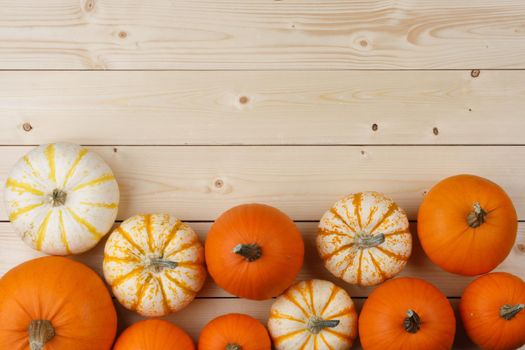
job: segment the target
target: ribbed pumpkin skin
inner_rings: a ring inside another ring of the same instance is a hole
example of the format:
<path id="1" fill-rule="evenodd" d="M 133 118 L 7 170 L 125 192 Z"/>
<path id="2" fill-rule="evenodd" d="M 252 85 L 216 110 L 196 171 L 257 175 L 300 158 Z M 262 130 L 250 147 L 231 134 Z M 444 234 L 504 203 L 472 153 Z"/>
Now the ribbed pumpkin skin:
<path id="1" fill-rule="evenodd" d="M 119 195 L 118 185 L 110 168 L 99 156 L 78 145 L 63 143 L 38 146 L 17 162 L 10 173 L 5 185 L 5 202 L 10 221 L 26 243 L 36 250 L 40 250 L 48 254 L 58 255 L 75 254 L 84 252 L 95 246 L 100 239 L 111 229 L 118 211 Z M 57 192 L 55 205 L 53 205 L 53 192 Z"/>
<path id="2" fill-rule="evenodd" d="M 386 349 L 393 350 L 450 350 L 454 341 L 456 322 L 452 307 L 447 299 L 438 289 L 428 282 L 415 278 L 394 278 L 377 287 L 369 296 L 364 305 L 359 318 L 359 331 L 361 344 L 365 350 L 382 350 Z M 415 333 L 410 333 L 404 329 L 403 324 L 409 310 L 413 310 L 418 314 L 421 320 L 421 328 Z"/>
<path id="3" fill-rule="evenodd" d="M 97 274 L 82 264 L 62 257 L 42 257 L 24 263 L 7 272 L 0 281 L 0 349 L 28 350 L 28 327 L 32 320 L 50 320 L 57 334 L 45 345 L 45 350 L 110 350 L 116 334 L 117 320 L 116 312 L 108 290 Z"/>
<path id="4" fill-rule="evenodd" d="M 304 254 L 304 244 L 300 233 L 292 220 L 278 209 L 262 204 L 248 204 L 235 207 L 222 214 L 211 227 L 205 242 L 205 252 L 208 271 L 218 285 L 230 293 L 245 298 L 259 300 L 271 298 L 281 293 L 292 284 L 302 265 Z M 232 251 L 240 244 L 256 244 L 262 248 L 262 255 L 256 261 L 249 261 L 244 257 Z"/>
<path id="5" fill-rule="evenodd" d="M 198 345 L 198 350 L 225 350 L 229 344 L 241 346 L 243 350 L 271 350 L 271 343 L 270 338 L 266 329 L 259 321 L 250 316 L 242 314 L 228 314 L 216 318 L 208 323 L 200 333 Z"/>
<path id="6" fill-rule="evenodd" d="M 375 192 L 362 192 L 350 195 L 334 204 L 323 216 L 320 222 L 316 241 L 318 251 L 326 267 L 331 273 L 349 283 L 364 286 L 368 286 L 378 284 L 400 272 L 406 264 L 412 249 L 412 238 L 407 217 L 403 210 L 394 202 L 382 194 Z M 384 234 L 384 242 L 373 246 L 362 245 L 361 237 L 377 237 Z"/>
<path id="7" fill-rule="evenodd" d="M 514 244 L 517 232 L 517 215 L 511 200 L 501 187 L 486 179 L 472 175 L 457 175 L 443 180 L 434 186 L 428 193 L 419 209 L 418 216 L 418 233 L 420 241 L 425 252 L 434 263 L 447 271 L 458 274 L 472 276 L 489 272 L 499 265 L 508 255 Z M 468 225 L 468 216 L 473 210 L 474 203 L 479 203 L 480 207 L 486 212 L 485 222 L 474 228 Z"/>
<path id="8" fill-rule="evenodd" d="M 357 336 L 358 317 L 352 300 L 345 290 L 328 281 L 314 279 L 297 283 L 276 299 L 271 308 L 268 327 L 276 350 L 307 350 L 318 349 L 345 350 L 349 349 Z M 317 333 L 311 331 L 309 327 L 311 320 L 317 317 L 326 321 L 339 321 L 336 326 L 323 328 Z"/>
<path id="9" fill-rule="evenodd" d="M 500 272 L 485 274 L 469 284 L 463 293 L 459 307 L 460 312 L 464 327 L 471 340 L 483 349 L 492 350 L 507 350 L 516 349 L 525 344 L 525 309 L 509 320 L 502 318 L 499 313 L 502 306 L 506 304 L 510 305 L 525 304 L 525 282 L 518 277 L 508 273 Z"/>
<path id="10" fill-rule="evenodd" d="M 124 221 L 110 236 L 105 246 L 103 268 L 105 279 L 112 288 L 113 293 L 123 306 L 144 316 L 161 316 L 180 310 L 189 304 L 195 297 L 202 287 L 206 278 L 206 271 L 204 267 L 204 252 L 198 236 L 188 225 L 167 214 L 149 214 L 134 216 Z M 156 259 L 163 264 L 151 264 Z M 165 266 L 172 263 L 175 266 Z"/>
<path id="11" fill-rule="evenodd" d="M 139 322 L 129 327 L 120 335 L 115 344 L 113 350 L 195 350 L 195 346 L 189 335 L 183 330 L 171 323 L 163 320 L 156 320 L 152 319 Z"/>

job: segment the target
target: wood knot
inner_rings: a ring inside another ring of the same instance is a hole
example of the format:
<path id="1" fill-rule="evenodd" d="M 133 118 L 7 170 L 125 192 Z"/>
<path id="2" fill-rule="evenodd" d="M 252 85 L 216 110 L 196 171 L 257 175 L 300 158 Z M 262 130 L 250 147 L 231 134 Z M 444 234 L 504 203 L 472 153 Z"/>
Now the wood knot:
<path id="1" fill-rule="evenodd" d="M 520 243 L 516 245 L 518 246 L 517 247 L 520 252 L 525 253 L 525 244 L 521 243 Z"/>
<path id="2" fill-rule="evenodd" d="M 374 132 L 378 130 L 378 124 L 374 123 L 373 125 L 372 123 L 372 129 Z"/>
<path id="3" fill-rule="evenodd" d="M 239 99 L 239 103 L 244 104 L 248 103 L 249 100 L 247 96 L 241 96 Z"/>
<path id="4" fill-rule="evenodd" d="M 117 147 L 114 147 L 113 150 L 114 153 L 117 153 L 118 151 Z"/>
<path id="5" fill-rule="evenodd" d="M 433 134 L 437 136 L 439 133 L 439 129 L 436 127 L 434 127 L 433 130 Z"/>
<path id="6" fill-rule="evenodd" d="M 32 125 L 28 122 L 25 122 L 22 126 L 23 130 L 27 132 L 31 131 L 33 129 Z"/>
<path id="7" fill-rule="evenodd" d="M 125 39 L 127 37 L 127 33 L 125 31 L 121 31 L 118 33 L 118 37 L 122 39 Z"/>
<path id="8" fill-rule="evenodd" d="M 90 12 L 94 10 L 95 6 L 95 1 L 93 0 L 86 0 L 85 5 L 84 7 L 86 12 Z"/>
<path id="9" fill-rule="evenodd" d="M 474 78 L 478 77 L 480 75 L 480 71 L 479 69 L 475 69 L 471 71 L 471 76 Z"/>
<path id="10" fill-rule="evenodd" d="M 360 45 L 363 47 L 367 47 L 368 46 L 368 42 L 367 41 L 363 39 L 363 40 L 360 41 Z"/>
<path id="11" fill-rule="evenodd" d="M 214 181 L 214 186 L 217 188 L 222 188 L 224 185 L 224 181 L 220 179 L 218 179 Z"/>

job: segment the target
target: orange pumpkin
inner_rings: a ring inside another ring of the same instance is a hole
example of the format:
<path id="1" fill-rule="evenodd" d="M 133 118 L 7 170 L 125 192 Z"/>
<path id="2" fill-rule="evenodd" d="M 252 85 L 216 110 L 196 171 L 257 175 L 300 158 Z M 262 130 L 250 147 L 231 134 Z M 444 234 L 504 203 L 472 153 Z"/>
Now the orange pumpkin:
<path id="1" fill-rule="evenodd" d="M 184 331 L 170 322 L 158 319 L 147 320 L 141 321 L 129 327 L 120 335 L 115 344 L 113 350 L 195 350 L 195 346 L 190 336 Z"/>
<path id="2" fill-rule="evenodd" d="M 443 180 L 433 187 L 427 195 L 419 209 L 418 220 L 418 235 L 424 251 L 435 264 L 450 272 L 470 276 L 486 273 L 498 266 L 506 257 L 510 251 L 515 241 L 517 230 L 517 219 L 516 212 L 511 200 L 501 187 L 486 179 L 471 175 L 458 175 Z"/>
<path id="3" fill-rule="evenodd" d="M 396 278 L 381 285 L 371 293 L 364 305 L 359 318 L 359 329 L 361 344 L 365 350 L 401 349 L 406 350 L 450 350 L 454 339 L 456 322 L 452 308 L 446 297 L 432 284 L 417 278 Z"/>
<path id="4" fill-rule="evenodd" d="M 302 265 L 304 253 L 304 244 L 300 233 L 292 220 L 276 208 L 260 204 L 248 204 L 235 207 L 222 214 L 211 227 L 205 243 L 205 255 L 208 271 L 218 285 L 230 293 L 245 298 L 258 300 L 267 299 L 280 294 L 292 284 Z"/>
<path id="5" fill-rule="evenodd" d="M 525 282 L 518 277 L 508 273 L 495 272 L 480 277 L 468 285 L 463 294 L 459 305 L 460 313 L 466 332 L 473 342 L 485 350 L 509 350 L 519 348 L 525 344 Z"/>
<path id="6" fill-rule="evenodd" d="M 0 281 L 0 349 L 61 350 L 109 350 L 115 337 L 117 324 L 116 312 L 110 295 L 103 282 L 96 273 L 82 264 L 62 257 L 42 257 L 24 263 L 7 272 Z"/>
<path id="7" fill-rule="evenodd" d="M 202 331 L 199 338 L 198 347 L 199 350 L 271 350 L 271 342 L 267 330 L 259 321 L 250 316 L 242 314 L 228 314 L 216 318 L 208 323 Z"/>

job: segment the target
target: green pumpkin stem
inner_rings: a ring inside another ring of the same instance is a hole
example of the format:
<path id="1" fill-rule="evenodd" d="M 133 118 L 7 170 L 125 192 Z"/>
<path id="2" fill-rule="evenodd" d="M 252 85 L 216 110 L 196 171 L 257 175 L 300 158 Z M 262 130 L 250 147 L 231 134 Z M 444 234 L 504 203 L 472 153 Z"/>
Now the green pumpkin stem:
<path id="1" fill-rule="evenodd" d="M 151 258 L 150 261 L 150 266 L 157 272 L 159 272 L 166 268 L 171 269 L 177 268 L 178 264 L 178 263 L 173 261 L 167 260 L 160 258 Z"/>
<path id="2" fill-rule="evenodd" d="M 50 321 L 46 320 L 32 320 L 28 328 L 29 338 L 29 346 L 30 350 L 43 350 L 46 343 L 52 339 L 55 335 L 55 330 Z"/>
<path id="3" fill-rule="evenodd" d="M 67 197 L 67 193 L 61 189 L 55 188 L 49 197 L 49 200 L 53 207 L 61 206 L 65 204 Z"/>
<path id="4" fill-rule="evenodd" d="M 339 325 L 340 321 L 338 320 L 325 320 L 317 316 L 314 316 L 310 318 L 308 323 L 307 328 L 311 333 L 316 334 L 320 333 L 324 328 L 333 328 Z"/>
<path id="5" fill-rule="evenodd" d="M 374 235 L 365 233 L 363 232 L 359 232 L 356 236 L 355 241 L 356 247 L 360 249 L 365 249 L 374 247 L 381 244 L 385 241 L 385 237 L 382 233 Z"/>
<path id="6" fill-rule="evenodd" d="M 225 350 L 242 350 L 242 346 L 238 345 L 240 344 L 232 343 L 230 343 L 226 345 Z"/>
<path id="7" fill-rule="evenodd" d="M 500 316 L 506 320 L 510 320 L 515 317 L 518 313 L 525 309 L 525 304 L 518 304 L 514 305 L 504 304 L 500 309 Z"/>
<path id="8" fill-rule="evenodd" d="M 419 316 L 414 310 L 410 309 L 406 312 L 407 316 L 404 320 L 403 324 L 405 331 L 409 332 L 410 333 L 416 333 L 421 327 L 421 321 Z"/>
<path id="9" fill-rule="evenodd" d="M 232 252 L 241 256 L 248 260 L 250 262 L 252 262 L 258 260 L 262 255 L 262 249 L 259 245 L 255 244 L 238 244 L 233 248 Z"/>

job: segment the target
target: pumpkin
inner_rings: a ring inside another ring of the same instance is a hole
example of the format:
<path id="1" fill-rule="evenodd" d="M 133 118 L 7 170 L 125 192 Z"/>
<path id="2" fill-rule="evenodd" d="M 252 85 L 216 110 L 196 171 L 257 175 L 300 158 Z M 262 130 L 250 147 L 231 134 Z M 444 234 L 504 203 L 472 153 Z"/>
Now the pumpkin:
<path id="1" fill-rule="evenodd" d="M 98 155 L 80 146 L 66 143 L 56 143 L 40 146 L 30 152 L 17 162 L 11 171 L 5 185 L 5 199 L 8 216 L 15 229 L 26 243 L 37 250 L 56 255 L 76 254 L 89 250 L 110 230 L 116 217 L 119 200 L 119 189 L 111 169 Z"/>
<path id="2" fill-rule="evenodd" d="M 363 192 L 350 195 L 334 204 L 323 216 L 320 222 L 316 242 L 318 251 L 326 267 L 331 273 L 349 283 L 364 286 L 376 285 L 397 274 L 404 268 L 411 253 L 412 247 L 412 237 L 409 230 L 409 223 L 405 213 L 396 203 L 382 194 L 375 192 Z"/>
<path id="3" fill-rule="evenodd" d="M 359 330 L 361 344 L 365 350 L 379 350 L 390 349 L 417 350 L 421 349 L 430 350 L 451 349 L 454 339 L 456 322 L 453 310 L 446 297 L 433 285 L 423 280 L 415 278 L 397 278 L 386 282 L 375 289 L 369 296 L 364 305 L 359 318 Z"/>
<path id="4" fill-rule="evenodd" d="M 115 344 L 113 350 L 195 350 L 194 343 L 187 333 L 173 324 L 167 321 L 156 319 L 141 321 L 129 327 L 120 335 Z"/>
<path id="5" fill-rule="evenodd" d="M 258 300 L 267 299 L 280 294 L 292 284 L 302 265 L 304 254 L 304 244 L 300 233 L 292 220 L 276 208 L 261 204 L 248 204 L 235 207 L 222 214 L 211 227 L 205 243 L 205 254 L 208 271 L 218 285 L 230 293 L 245 298 Z"/>
<path id="6" fill-rule="evenodd" d="M 134 216 L 126 220 L 110 235 L 104 250 L 103 271 L 106 280 L 111 287 L 114 295 L 123 306 L 144 316 L 162 316 L 182 309 L 191 302 L 202 287 L 206 278 L 203 248 L 196 233 L 186 224 L 168 214 L 149 214 Z"/>
<path id="7" fill-rule="evenodd" d="M 357 314 L 352 300 L 345 290 L 328 281 L 314 279 L 297 283 L 276 299 L 271 308 L 268 326 L 275 348 L 279 350 L 326 349 L 337 350 L 345 350 L 350 348 L 357 335 Z"/>
<path id="8" fill-rule="evenodd" d="M 525 282 L 518 277 L 508 273 L 497 272 L 484 275 L 469 284 L 462 295 L 459 307 L 460 314 L 466 331 L 471 340 L 483 349 L 492 350 L 509 350 L 519 348 L 525 344 Z"/>
<path id="9" fill-rule="evenodd" d="M 457 175 L 443 180 L 431 189 L 420 206 L 418 216 L 418 233 L 421 244 L 425 252 L 434 263 L 447 271 L 458 274 L 472 276 L 489 272 L 499 265 L 506 257 L 512 248 L 517 234 L 517 215 L 511 200 L 500 186 L 486 179 L 471 175 Z"/>
<path id="10" fill-rule="evenodd" d="M 0 349 L 59 350 L 110 350 L 116 334 L 117 318 L 112 299 L 105 285 L 98 275 L 83 264 L 61 257 L 48 256 L 31 260 L 15 267 L 5 274 L 0 281 Z"/>
<path id="11" fill-rule="evenodd" d="M 204 328 L 199 336 L 198 347 L 199 350 L 271 350 L 271 342 L 266 328 L 257 320 L 250 316 L 242 314 L 228 314 L 216 318 L 208 323 Z"/>

